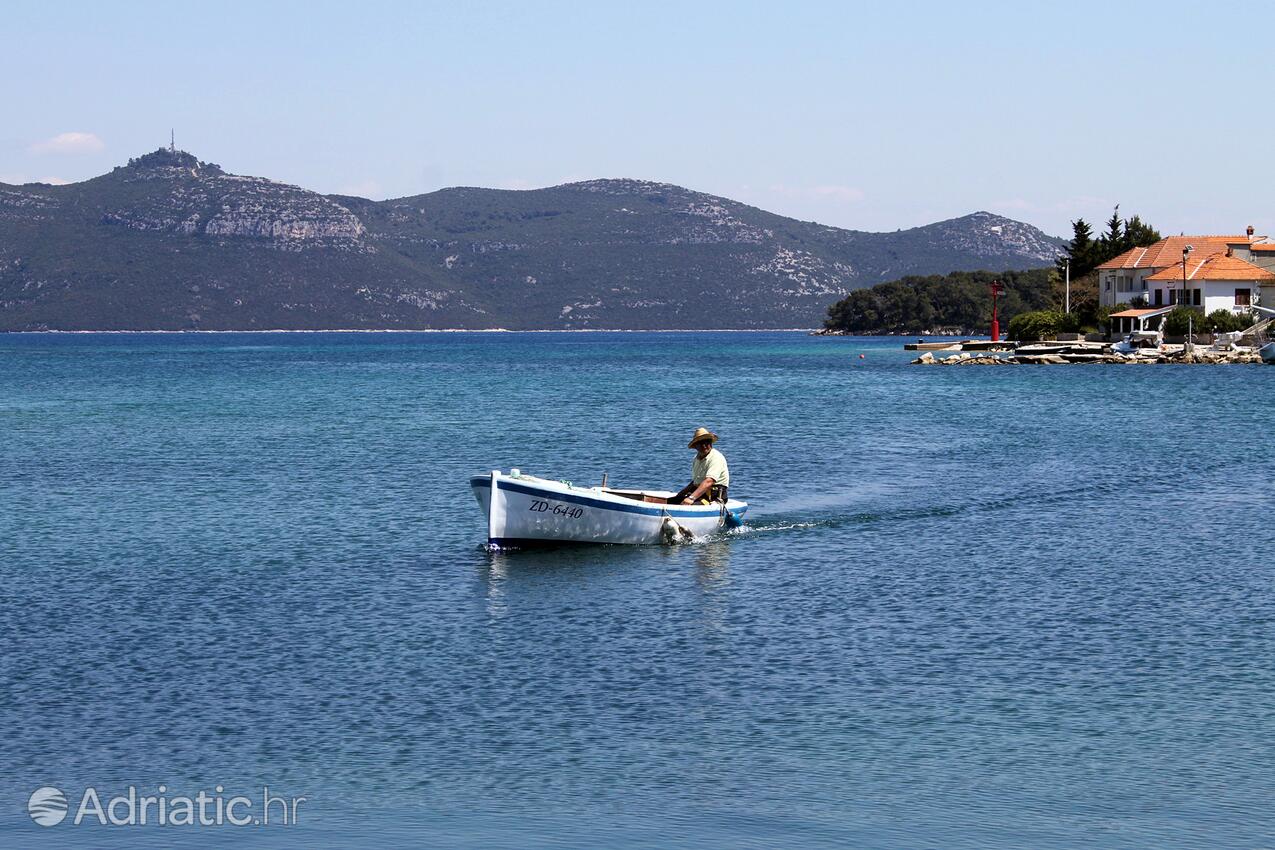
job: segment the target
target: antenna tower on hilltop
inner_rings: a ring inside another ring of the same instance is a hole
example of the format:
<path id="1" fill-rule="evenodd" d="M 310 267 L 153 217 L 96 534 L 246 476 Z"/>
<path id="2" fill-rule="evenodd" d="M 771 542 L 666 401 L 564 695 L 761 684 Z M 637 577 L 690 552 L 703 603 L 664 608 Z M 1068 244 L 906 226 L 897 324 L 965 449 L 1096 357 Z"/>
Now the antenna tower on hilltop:
<path id="1" fill-rule="evenodd" d="M 175 153 L 175 131 L 170 128 L 170 153 Z"/>

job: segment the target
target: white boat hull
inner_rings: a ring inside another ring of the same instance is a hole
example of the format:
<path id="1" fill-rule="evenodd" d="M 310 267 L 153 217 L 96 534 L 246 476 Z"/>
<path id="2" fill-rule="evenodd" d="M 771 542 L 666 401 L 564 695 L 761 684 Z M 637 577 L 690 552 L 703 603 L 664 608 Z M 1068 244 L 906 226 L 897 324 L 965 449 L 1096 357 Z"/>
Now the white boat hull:
<path id="1" fill-rule="evenodd" d="M 1271 342 L 1263 346 L 1259 352 L 1264 363 L 1269 364 L 1275 364 L 1275 342 Z"/>
<path id="2" fill-rule="evenodd" d="M 471 479 L 471 488 L 488 522 L 488 545 L 512 547 L 561 543 L 657 544 L 689 535 L 704 536 L 741 523 L 748 506 L 739 501 L 699 506 L 653 504 L 623 496 L 599 487 L 586 488 L 529 476 L 514 476 L 496 472 L 488 476 L 478 476 Z M 664 492 L 646 491 L 652 495 L 672 495 Z M 491 498 L 494 485 L 497 495 L 494 505 Z M 641 491 L 621 491 L 638 495 Z"/>

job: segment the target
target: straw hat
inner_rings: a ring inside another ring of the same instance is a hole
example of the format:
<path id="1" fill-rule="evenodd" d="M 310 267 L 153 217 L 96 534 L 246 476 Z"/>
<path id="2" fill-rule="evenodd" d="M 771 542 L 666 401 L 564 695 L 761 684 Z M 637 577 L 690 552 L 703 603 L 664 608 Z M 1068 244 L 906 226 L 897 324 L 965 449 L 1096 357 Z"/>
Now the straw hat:
<path id="1" fill-rule="evenodd" d="M 691 440 L 688 445 L 688 448 L 695 448 L 697 443 L 701 442 L 707 439 L 710 443 L 718 441 L 718 436 L 705 428 L 701 427 L 696 429 Z"/>

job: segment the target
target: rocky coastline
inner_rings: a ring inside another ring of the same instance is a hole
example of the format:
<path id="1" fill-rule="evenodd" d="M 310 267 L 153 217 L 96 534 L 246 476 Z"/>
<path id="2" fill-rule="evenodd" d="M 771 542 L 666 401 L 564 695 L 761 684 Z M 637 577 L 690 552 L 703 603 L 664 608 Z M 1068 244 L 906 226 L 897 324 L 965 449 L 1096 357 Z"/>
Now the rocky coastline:
<path id="1" fill-rule="evenodd" d="M 1140 349 L 1130 353 L 1117 352 L 1109 345 L 1098 346 L 1084 345 L 1065 347 L 1060 350 L 1048 350 L 1059 346 L 1027 345 L 1001 351 L 960 351 L 955 346 L 950 350 L 956 352 L 945 356 L 937 356 L 931 351 L 925 351 L 910 363 L 917 365 L 973 366 L 1103 364 L 1136 365 L 1175 364 L 1206 364 L 1210 365 L 1263 363 L 1257 348 L 1237 347 L 1223 350 L 1197 345 L 1168 345 L 1157 348 Z"/>

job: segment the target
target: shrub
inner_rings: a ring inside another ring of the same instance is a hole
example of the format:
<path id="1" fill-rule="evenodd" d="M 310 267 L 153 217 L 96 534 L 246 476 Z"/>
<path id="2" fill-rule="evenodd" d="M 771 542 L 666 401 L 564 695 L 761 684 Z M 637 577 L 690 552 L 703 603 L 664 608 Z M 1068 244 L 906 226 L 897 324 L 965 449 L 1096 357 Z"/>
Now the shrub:
<path id="1" fill-rule="evenodd" d="M 1203 319 L 1211 333 L 1222 333 L 1246 330 L 1254 322 L 1252 313 L 1237 314 L 1225 309 L 1217 309 Z"/>
<path id="2" fill-rule="evenodd" d="M 1017 314 L 1010 322 L 1007 331 L 1009 337 L 1019 341 L 1049 339 L 1054 337 L 1060 332 L 1080 327 L 1077 317 L 1054 310 L 1041 310 Z"/>
<path id="3" fill-rule="evenodd" d="M 1202 313 L 1189 306 L 1181 305 L 1176 307 L 1164 317 L 1163 324 L 1165 336 L 1184 337 L 1189 333 L 1189 328 L 1193 327 L 1196 333 L 1207 333 L 1207 319 Z"/>

